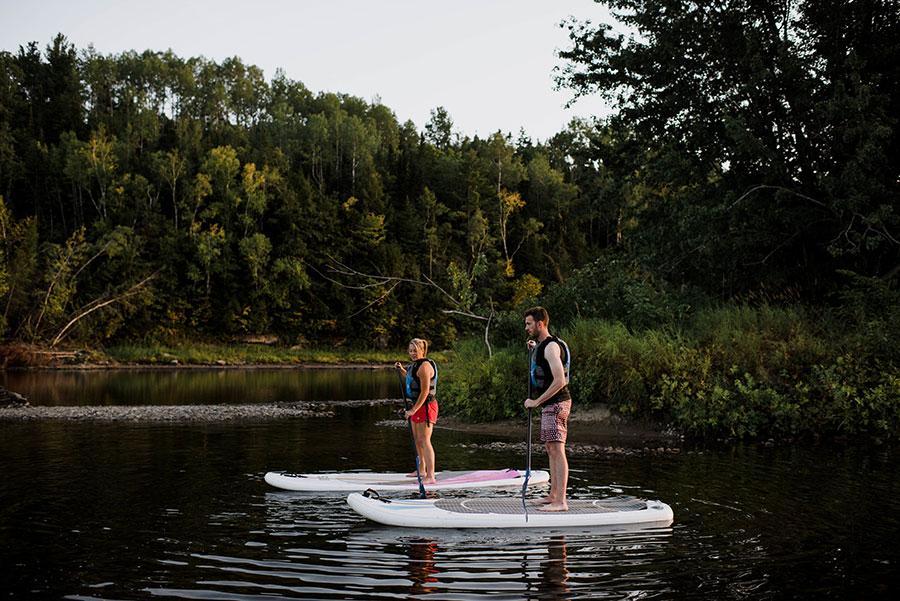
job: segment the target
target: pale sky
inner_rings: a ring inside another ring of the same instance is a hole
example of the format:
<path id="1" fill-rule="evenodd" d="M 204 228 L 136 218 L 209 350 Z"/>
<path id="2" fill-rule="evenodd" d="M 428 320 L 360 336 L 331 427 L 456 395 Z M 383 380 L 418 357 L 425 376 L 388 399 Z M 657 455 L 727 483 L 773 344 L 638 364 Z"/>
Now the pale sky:
<path id="1" fill-rule="evenodd" d="M 233 55 L 262 68 L 268 81 L 280 67 L 290 79 L 301 81 L 311 90 L 349 93 L 371 102 L 378 95 L 402 122 L 410 118 L 421 131 L 434 107 L 445 106 L 460 134 L 485 136 L 497 130 L 517 134 L 521 127 L 533 138 L 544 140 L 564 128 L 572 117 L 606 114 L 608 110 L 599 98 L 580 99 L 570 110 L 563 107 L 572 96 L 571 90 L 554 91 L 552 68 L 561 64 L 554 51 L 568 46 L 567 31 L 557 26 L 569 14 L 596 22 L 606 20 L 606 9 L 589 0 L 457 0 L 440 2 L 403 0 L 258 1 L 208 0 L 157 0 L 152 2 L 97 0 L 0 0 L 0 49 L 13 52 L 30 41 L 37 41 L 42 50 L 59 31 L 80 50 L 91 44 L 104 55 L 130 50 L 171 50 L 180 57 L 203 56 L 218 61 Z"/>

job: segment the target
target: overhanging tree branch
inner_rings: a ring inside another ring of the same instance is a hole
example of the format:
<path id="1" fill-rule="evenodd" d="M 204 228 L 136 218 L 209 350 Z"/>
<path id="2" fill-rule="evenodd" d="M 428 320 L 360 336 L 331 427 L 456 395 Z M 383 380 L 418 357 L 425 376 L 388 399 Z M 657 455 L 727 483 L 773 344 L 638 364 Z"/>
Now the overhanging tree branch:
<path id="1" fill-rule="evenodd" d="M 60 331 L 49 344 L 52 349 L 61 341 L 75 324 L 83 318 L 95 311 L 104 307 L 123 300 L 138 293 L 144 286 L 158 275 L 159 271 L 157 271 L 130 287 L 128 290 L 121 294 L 107 299 L 99 298 L 92 301 L 77 311 L 75 315 Z"/>
<path id="2" fill-rule="evenodd" d="M 372 288 L 390 286 L 386 292 L 359 310 L 353 313 L 351 317 L 359 314 L 387 298 L 399 284 L 404 283 L 429 287 L 437 290 L 457 308 L 440 310 L 443 314 L 456 315 L 485 322 L 484 340 L 487 348 L 489 357 L 493 355 L 489 339 L 490 328 L 495 313 L 492 300 L 488 316 L 480 315 L 464 308 L 463 303 L 452 295 L 430 278 L 423 275 L 423 280 L 394 276 L 365 273 L 349 266 L 334 257 L 329 256 L 330 263 L 325 269 L 332 274 L 356 280 L 371 280 L 362 282 L 347 283 L 334 278 L 311 265 L 310 268 L 326 280 L 342 288 L 358 290 L 367 290 Z"/>

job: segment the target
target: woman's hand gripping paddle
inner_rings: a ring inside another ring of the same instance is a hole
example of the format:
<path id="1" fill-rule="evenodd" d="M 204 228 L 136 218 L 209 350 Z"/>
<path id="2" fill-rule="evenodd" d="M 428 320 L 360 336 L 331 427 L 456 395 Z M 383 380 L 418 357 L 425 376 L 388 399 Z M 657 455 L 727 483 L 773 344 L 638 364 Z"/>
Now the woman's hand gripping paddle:
<path id="1" fill-rule="evenodd" d="M 426 493 L 420 471 L 420 460 L 415 443 L 415 438 L 412 427 L 411 417 L 407 419 L 410 436 L 415 458 L 416 474 L 418 482 L 420 498 L 426 498 Z M 401 376 L 399 380 L 400 384 L 401 396 L 404 400 L 404 407 L 407 412 L 409 409 L 409 401 L 406 394 L 403 378 Z"/>

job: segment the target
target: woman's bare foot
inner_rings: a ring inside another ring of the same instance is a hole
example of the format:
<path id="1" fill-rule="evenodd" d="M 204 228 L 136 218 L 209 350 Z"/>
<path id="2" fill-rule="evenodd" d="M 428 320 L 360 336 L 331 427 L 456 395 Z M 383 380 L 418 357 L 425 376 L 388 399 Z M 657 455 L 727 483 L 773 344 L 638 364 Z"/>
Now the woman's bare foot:
<path id="1" fill-rule="evenodd" d="M 539 511 L 558 512 L 567 511 L 568 509 L 567 503 L 563 502 L 562 503 L 555 502 L 542 506 L 538 508 Z"/>
<path id="2" fill-rule="evenodd" d="M 419 473 L 415 471 L 414 471 L 407 474 L 406 473 L 406 477 L 415 478 L 419 476 Z"/>
<path id="3" fill-rule="evenodd" d="M 547 496 L 542 498 L 537 501 L 537 504 L 544 505 L 550 504 L 554 503 L 554 499 L 551 497 Z"/>
<path id="4" fill-rule="evenodd" d="M 435 478 L 431 478 L 429 479 L 424 479 L 422 480 L 423 484 L 436 484 L 437 482 Z"/>

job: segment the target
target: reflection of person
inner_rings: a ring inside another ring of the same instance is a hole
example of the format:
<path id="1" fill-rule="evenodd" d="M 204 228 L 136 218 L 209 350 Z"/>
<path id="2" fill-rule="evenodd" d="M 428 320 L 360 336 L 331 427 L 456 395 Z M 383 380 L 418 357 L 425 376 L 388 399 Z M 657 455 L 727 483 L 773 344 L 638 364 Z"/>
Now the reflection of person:
<path id="1" fill-rule="evenodd" d="M 560 598 L 571 590 L 568 585 L 569 573 L 567 567 L 567 548 L 564 536 L 553 536 L 548 542 L 548 559 L 544 562 L 539 587 L 540 592 L 550 598 Z"/>
<path id="2" fill-rule="evenodd" d="M 436 363 L 427 357 L 428 341 L 415 337 L 409 342 L 408 351 L 411 362 L 406 368 L 399 361 L 394 365 L 405 377 L 404 396 L 414 404 L 403 414 L 411 423 L 416 448 L 420 464 L 420 470 L 423 484 L 435 484 L 435 454 L 431 441 L 433 427 L 438 417 L 438 404 L 436 398 L 436 389 L 438 376 Z M 416 475 L 414 471 L 411 475 Z"/>
<path id="3" fill-rule="evenodd" d="M 438 571 L 435 566 L 435 555 L 439 549 L 437 543 L 430 540 L 423 539 L 410 541 L 409 546 L 410 563 L 409 568 L 410 579 L 413 584 L 410 592 L 414 594 L 435 592 L 435 587 L 429 585 L 438 582 L 436 575 Z"/>
<path id="4" fill-rule="evenodd" d="M 524 313 L 525 332 L 531 339 L 527 344 L 533 349 L 529 375 L 533 398 L 525 399 L 524 406 L 530 408 L 541 407 L 541 420 L 540 441 L 544 442 L 549 459 L 551 486 L 550 493 L 543 501 L 542 511 L 568 511 L 566 496 L 568 467 L 565 449 L 568 419 L 572 403 L 568 388 L 570 354 L 566 343 L 549 333 L 549 314 L 543 307 L 533 307 Z"/>

